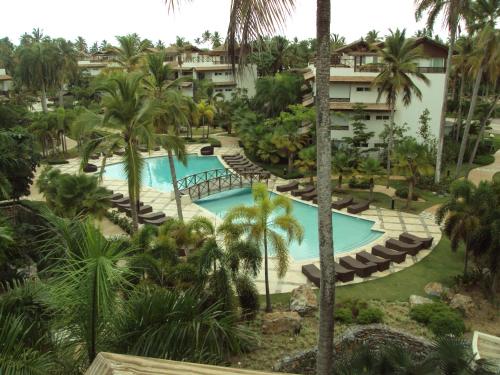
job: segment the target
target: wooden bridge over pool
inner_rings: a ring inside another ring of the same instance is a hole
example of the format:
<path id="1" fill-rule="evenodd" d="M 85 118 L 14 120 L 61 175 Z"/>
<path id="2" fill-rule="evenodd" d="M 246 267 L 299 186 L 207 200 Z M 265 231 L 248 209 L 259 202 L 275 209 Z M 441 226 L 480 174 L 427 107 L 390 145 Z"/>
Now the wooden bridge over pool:
<path id="1" fill-rule="evenodd" d="M 238 173 L 228 168 L 222 168 L 207 171 L 187 176 L 177 181 L 178 188 L 181 194 L 189 195 L 192 200 L 196 200 L 210 195 L 229 190 L 250 187 L 259 182 L 263 182 L 267 183 L 270 176 L 270 172 L 246 172 Z"/>

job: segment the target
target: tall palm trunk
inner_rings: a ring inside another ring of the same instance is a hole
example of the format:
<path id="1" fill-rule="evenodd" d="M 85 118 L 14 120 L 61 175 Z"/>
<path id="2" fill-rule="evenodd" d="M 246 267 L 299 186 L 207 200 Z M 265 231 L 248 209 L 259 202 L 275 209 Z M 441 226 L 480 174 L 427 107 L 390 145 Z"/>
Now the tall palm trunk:
<path id="1" fill-rule="evenodd" d="M 138 212 L 140 204 L 140 186 L 137 187 L 140 176 L 139 174 L 140 172 L 137 167 L 137 161 L 133 159 L 136 157 L 140 157 L 136 151 L 134 144 L 137 143 L 133 140 L 129 139 L 126 151 L 129 164 L 128 167 L 127 177 L 130 202 L 131 213 L 132 223 L 132 229 L 134 233 L 138 231 Z"/>
<path id="2" fill-rule="evenodd" d="M 413 177 L 412 176 L 409 180 L 408 192 L 406 206 L 407 209 L 410 208 L 411 204 L 412 199 L 413 201 L 413 196 L 414 186 L 415 182 Z"/>
<path id="3" fill-rule="evenodd" d="M 45 84 L 42 83 L 41 92 L 41 103 L 43 112 L 47 113 L 48 111 L 47 98 Z"/>
<path id="4" fill-rule="evenodd" d="M 268 250 L 267 235 L 267 231 L 268 230 L 264 229 L 264 240 L 263 238 L 264 246 L 264 266 L 265 280 L 266 302 L 266 307 L 265 311 L 269 313 L 270 312 L 272 312 L 272 308 L 270 296 L 269 282 L 268 265 Z"/>
<path id="5" fill-rule="evenodd" d="M 58 106 L 62 108 L 64 107 L 64 97 L 63 93 L 64 89 L 64 85 L 62 83 L 58 93 Z"/>
<path id="6" fill-rule="evenodd" d="M 295 153 L 291 152 L 290 152 L 288 156 L 288 174 L 290 174 L 292 172 L 293 166 L 294 157 Z"/>
<path id="7" fill-rule="evenodd" d="M 179 220 L 183 221 L 183 216 L 181 200 L 180 192 L 178 187 L 175 167 L 173 157 L 172 151 L 169 149 L 167 151 L 170 171 L 172 179 L 172 182 L 174 190 L 174 194 L 176 203 L 178 218 Z"/>
<path id="8" fill-rule="evenodd" d="M 388 189 L 390 185 L 391 169 L 391 160 L 393 144 L 394 140 L 393 141 L 394 133 L 393 135 L 394 126 L 395 108 L 395 104 L 393 100 L 391 100 L 390 107 L 390 120 L 388 140 L 387 153 L 387 164 L 386 168 L 387 178 L 386 186 Z"/>
<path id="9" fill-rule="evenodd" d="M 442 157 L 444 145 L 445 129 L 447 107 L 448 89 L 451 71 L 452 56 L 455 44 L 457 28 L 458 24 L 458 20 L 456 20 L 451 28 L 450 33 L 450 37 L 448 53 L 446 63 L 446 67 L 443 91 L 442 100 L 442 107 L 440 119 L 440 124 L 438 138 L 437 150 L 436 157 L 435 180 L 436 183 L 439 183 L 441 179 Z"/>
<path id="10" fill-rule="evenodd" d="M 92 288 L 92 295 L 90 317 L 90 331 L 88 354 L 89 359 L 89 363 L 92 363 L 95 358 L 97 354 L 97 346 L 98 312 L 98 302 L 99 300 L 97 294 L 98 286 L 98 274 L 94 270 L 94 278 Z"/>
<path id="11" fill-rule="evenodd" d="M 373 177 L 371 177 L 369 182 L 370 186 L 369 197 L 370 202 L 374 201 L 373 200 L 373 193 L 374 185 L 374 181 Z"/>
<path id="12" fill-rule="evenodd" d="M 455 140 L 458 142 L 460 138 L 460 132 L 462 124 L 462 112 L 463 100 L 465 81 L 465 72 L 463 72 L 462 75 L 460 84 L 459 95 L 459 101 L 457 118 L 456 125 L 456 129 Z"/>
<path id="13" fill-rule="evenodd" d="M 330 17 L 331 7 L 330 0 L 317 0 L 317 40 L 318 46 L 316 64 L 316 78 L 317 144 L 317 177 L 319 250 L 321 274 L 320 290 L 318 350 L 316 364 L 316 374 L 321 375 L 330 375 L 333 367 L 334 309 L 335 299 L 335 276 L 333 235 L 331 205 L 332 184 L 331 179 L 331 145 L 330 122 L 329 94 L 330 58 Z"/>
<path id="14" fill-rule="evenodd" d="M 487 124 L 489 119 L 495 110 L 497 105 L 498 97 L 498 93 L 494 98 L 492 103 L 487 113 L 482 122 L 480 130 L 474 145 L 474 147 L 470 156 L 469 161 L 469 166 L 468 171 L 471 168 L 477 152 L 480 143 L 483 137 L 485 130 Z"/>
<path id="15" fill-rule="evenodd" d="M 465 152 L 467 147 L 468 137 L 472 121 L 476 106 L 480 84 L 482 79 L 483 69 L 483 65 L 481 65 L 478 70 L 474 84 L 473 93 L 465 126 L 462 139 L 455 173 L 455 177 L 458 177 L 460 169 L 461 169 Z"/>

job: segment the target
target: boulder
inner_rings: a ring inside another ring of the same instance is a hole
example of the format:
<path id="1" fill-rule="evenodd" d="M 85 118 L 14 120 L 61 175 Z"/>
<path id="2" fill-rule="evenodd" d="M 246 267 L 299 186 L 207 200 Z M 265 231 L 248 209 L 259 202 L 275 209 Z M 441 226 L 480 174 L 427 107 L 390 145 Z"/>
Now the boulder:
<path id="1" fill-rule="evenodd" d="M 265 334 L 277 334 L 287 332 L 287 333 L 296 334 L 300 333 L 300 330 L 302 326 L 302 319 L 300 315 L 296 312 L 272 312 L 264 315 L 262 319 L 262 332 Z"/>
<path id="2" fill-rule="evenodd" d="M 416 295 L 411 295 L 409 298 L 409 303 L 411 308 L 416 306 L 424 304 L 433 303 L 433 302 L 431 299 L 424 297 Z"/>
<path id="3" fill-rule="evenodd" d="M 290 310 L 298 313 L 299 315 L 304 316 L 313 314 L 318 308 L 318 304 L 316 295 L 309 285 L 302 285 L 297 288 L 293 289 L 291 293 L 290 304 Z"/>
<path id="4" fill-rule="evenodd" d="M 475 306 L 473 299 L 471 297 L 461 294 L 456 293 L 453 297 L 450 302 L 449 306 L 460 311 L 466 316 L 470 316 Z"/>
<path id="5" fill-rule="evenodd" d="M 443 294 L 447 294 L 449 292 L 449 288 L 444 287 L 441 283 L 435 282 L 431 282 L 427 284 L 426 284 L 424 288 L 424 290 L 427 295 L 439 297 L 443 296 Z"/>

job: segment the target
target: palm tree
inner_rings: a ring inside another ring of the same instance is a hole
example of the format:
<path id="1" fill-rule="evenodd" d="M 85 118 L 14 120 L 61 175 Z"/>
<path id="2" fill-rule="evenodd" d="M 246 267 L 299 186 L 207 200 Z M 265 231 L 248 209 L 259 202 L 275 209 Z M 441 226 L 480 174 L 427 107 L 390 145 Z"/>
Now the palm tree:
<path id="1" fill-rule="evenodd" d="M 331 47 L 332 51 L 333 51 L 342 47 L 345 45 L 345 37 L 335 33 L 332 33 L 331 36 Z"/>
<path id="2" fill-rule="evenodd" d="M 391 171 L 391 163 L 393 143 L 393 137 L 395 106 L 399 95 L 402 94 L 402 101 L 405 106 L 410 105 L 413 94 L 420 100 L 422 95 L 420 90 L 412 80 L 412 75 L 421 80 L 426 84 L 429 84 L 429 79 L 418 70 L 418 60 L 422 55 L 419 49 L 415 48 L 414 40 L 410 39 L 406 39 L 405 30 L 401 31 L 398 28 L 394 33 L 391 29 L 391 34 L 387 37 L 383 48 L 378 50 L 384 64 L 383 69 L 374 80 L 374 85 L 380 88 L 377 99 L 377 103 L 384 94 L 390 111 L 388 143 L 387 148 L 387 187 L 389 187 Z"/>
<path id="3" fill-rule="evenodd" d="M 103 93 L 102 106 L 105 112 L 102 121 L 102 125 L 118 130 L 118 132 L 107 133 L 90 141 L 84 151 L 81 167 L 86 165 L 91 154 L 104 142 L 114 145 L 118 142 L 124 143 L 125 153 L 123 158 L 128 185 L 128 189 L 131 206 L 131 213 L 134 233 L 138 229 L 138 209 L 140 200 L 141 178 L 144 162 L 139 151 L 139 144 L 145 144 L 150 149 L 155 141 L 154 120 L 157 108 L 144 94 L 142 87 L 143 78 L 142 74 L 119 74 L 109 79 L 99 90 Z"/>
<path id="4" fill-rule="evenodd" d="M 342 187 L 342 181 L 344 176 L 350 176 L 353 172 L 352 161 L 347 153 L 343 152 L 337 152 L 332 159 L 332 172 L 338 175 L 338 188 L 341 189 Z"/>
<path id="5" fill-rule="evenodd" d="M 464 275 L 467 274 L 468 259 L 471 251 L 473 251 L 475 238 L 480 228 L 482 219 L 496 204 L 492 194 L 484 193 L 487 188 L 483 182 L 477 187 L 469 181 L 465 180 L 456 180 L 450 187 L 450 199 L 440 207 L 436 214 L 436 221 L 439 225 L 444 221 L 444 233 L 450 238 L 452 251 L 457 251 L 459 243 L 464 242 L 465 249 Z"/>
<path id="6" fill-rule="evenodd" d="M 418 143 L 414 138 L 407 138 L 396 146 L 394 157 L 395 168 L 400 174 L 407 176 L 408 188 L 408 193 L 406 207 L 409 208 L 413 197 L 413 192 L 419 176 L 432 174 L 433 170 L 432 162 L 430 159 L 430 153 L 426 146 Z"/>
<path id="7" fill-rule="evenodd" d="M 117 61 L 116 62 L 128 72 L 130 72 L 137 68 L 140 62 L 143 55 L 144 50 L 144 46 L 141 42 L 140 38 L 135 34 L 131 34 L 124 36 L 117 36 L 117 38 L 119 45 L 118 47 L 112 47 L 111 51 L 115 53 Z"/>
<path id="8" fill-rule="evenodd" d="M 374 175 L 375 176 L 379 175 L 383 173 L 383 169 L 378 159 L 371 158 L 367 158 L 362 161 L 358 167 L 358 171 L 364 175 L 369 177 L 370 191 L 369 200 L 373 202 Z"/>
<path id="9" fill-rule="evenodd" d="M 59 73 L 59 82 L 58 99 L 60 107 L 64 107 L 64 99 L 63 95 L 65 86 L 72 78 L 76 77 L 78 73 L 77 52 L 74 47 L 73 43 L 62 38 L 60 38 L 55 41 L 59 50 L 60 57 L 61 61 L 61 67 Z"/>
<path id="10" fill-rule="evenodd" d="M 441 113 L 437 152 L 436 157 L 435 183 L 439 183 L 441 178 L 442 158 L 444 142 L 446 118 L 449 82 L 450 80 L 452 58 L 455 46 L 456 36 L 460 21 L 467 14 L 471 1 L 469 0 L 416 0 L 416 10 L 415 15 L 417 22 L 423 17 L 424 13 L 428 13 L 426 25 L 428 30 L 432 30 L 439 14 L 442 13 L 445 18 L 445 22 L 449 32 L 449 41 L 448 54 L 446 64 L 445 79 L 443 89 L 442 109 Z"/>
<path id="11" fill-rule="evenodd" d="M 289 261 L 288 252 L 288 245 L 293 241 L 301 242 L 303 237 L 303 229 L 299 222 L 292 215 L 292 205 L 289 199 L 280 195 L 272 197 L 264 184 L 257 184 L 251 189 L 254 201 L 254 206 L 241 205 L 234 207 L 226 214 L 221 230 L 236 239 L 246 235 L 248 241 L 255 242 L 264 253 L 264 265 L 266 296 L 266 311 L 271 313 L 272 309 L 269 286 L 269 277 L 268 256 L 271 249 L 277 260 L 277 267 L 278 277 L 282 278 L 286 273 Z"/>
<path id="12" fill-rule="evenodd" d="M 296 126 L 291 125 L 278 128 L 274 133 L 272 137 L 272 143 L 279 149 L 283 150 L 284 155 L 286 155 L 288 162 L 287 168 L 289 175 L 292 171 L 297 153 L 304 147 L 307 142 L 308 136 L 305 134 L 300 132 Z"/>
<path id="13" fill-rule="evenodd" d="M 82 56 L 86 55 L 88 52 L 88 46 L 86 41 L 83 37 L 79 36 L 78 36 L 74 43 L 76 51 Z"/>
<path id="14" fill-rule="evenodd" d="M 376 30 L 371 30 L 366 34 L 365 39 L 365 41 L 370 44 L 373 44 L 378 42 L 381 40 L 379 36 L 379 32 Z"/>
<path id="15" fill-rule="evenodd" d="M 211 35 L 210 40 L 212 44 L 212 48 L 214 49 L 221 46 L 222 44 L 222 39 L 219 33 L 219 32 L 216 31 Z"/>
<path id="16" fill-rule="evenodd" d="M 203 133 L 202 137 L 204 138 L 208 138 L 209 134 L 210 125 L 213 121 L 215 114 L 215 110 L 214 106 L 210 104 L 207 101 L 203 100 L 198 103 L 197 108 L 198 114 L 201 119 L 203 129 Z M 206 134 L 205 131 L 205 124 L 206 126 Z"/>

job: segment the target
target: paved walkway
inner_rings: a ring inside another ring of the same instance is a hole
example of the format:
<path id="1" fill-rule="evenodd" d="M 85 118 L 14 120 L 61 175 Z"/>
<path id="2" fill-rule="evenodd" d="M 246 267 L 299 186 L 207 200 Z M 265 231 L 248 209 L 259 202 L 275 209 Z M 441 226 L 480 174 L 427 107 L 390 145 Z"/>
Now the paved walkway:
<path id="1" fill-rule="evenodd" d="M 491 164 L 473 169 L 470 171 L 468 179 L 477 185 L 481 181 L 491 181 L 496 173 L 500 171 L 500 149 L 494 155 L 495 161 Z"/>

